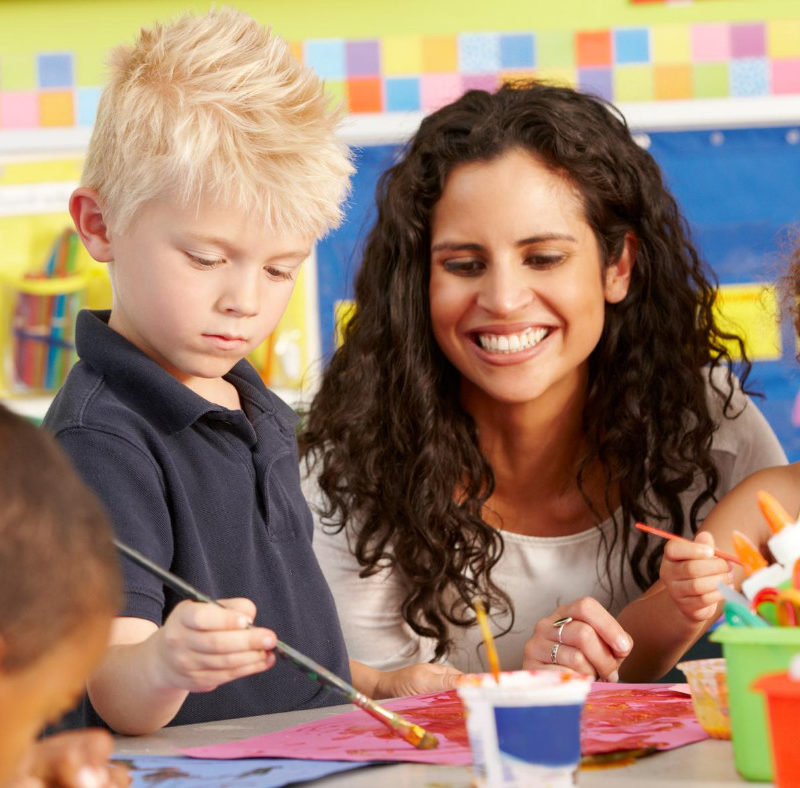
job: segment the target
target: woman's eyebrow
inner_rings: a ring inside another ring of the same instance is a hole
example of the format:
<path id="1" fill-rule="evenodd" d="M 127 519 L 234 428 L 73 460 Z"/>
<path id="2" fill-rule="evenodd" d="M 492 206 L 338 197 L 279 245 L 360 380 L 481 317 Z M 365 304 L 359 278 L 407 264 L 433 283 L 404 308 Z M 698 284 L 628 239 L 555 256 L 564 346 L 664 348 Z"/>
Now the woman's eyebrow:
<path id="1" fill-rule="evenodd" d="M 572 235 L 568 233 L 544 233 L 524 238 L 515 242 L 515 245 L 519 247 L 535 243 L 556 240 L 563 240 L 575 242 L 576 238 Z M 443 241 L 432 246 L 431 252 L 435 252 L 443 250 L 456 251 L 481 251 L 485 249 L 483 245 L 470 242 L 461 242 Z"/>

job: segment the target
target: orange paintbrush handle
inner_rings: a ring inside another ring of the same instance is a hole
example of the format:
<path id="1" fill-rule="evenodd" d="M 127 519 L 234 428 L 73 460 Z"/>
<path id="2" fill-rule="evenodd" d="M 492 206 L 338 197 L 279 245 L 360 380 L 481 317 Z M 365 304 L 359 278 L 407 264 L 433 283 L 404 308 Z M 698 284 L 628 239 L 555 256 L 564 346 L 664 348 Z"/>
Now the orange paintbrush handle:
<path id="1" fill-rule="evenodd" d="M 692 543 L 693 541 L 679 535 L 651 526 L 641 523 L 635 523 L 635 527 L 640 530 L 670 540 L 679 540 Z M 714 555 L 718 557 L 738 565 L 743 565 L 743 561 L 738 557 L 715 548 Z"/>

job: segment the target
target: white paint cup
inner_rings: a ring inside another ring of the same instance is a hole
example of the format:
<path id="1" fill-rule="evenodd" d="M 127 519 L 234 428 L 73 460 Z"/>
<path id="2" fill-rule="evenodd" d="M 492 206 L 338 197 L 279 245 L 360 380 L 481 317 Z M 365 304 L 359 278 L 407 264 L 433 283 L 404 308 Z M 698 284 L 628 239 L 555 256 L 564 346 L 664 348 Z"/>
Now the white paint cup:
<path id="1" fill-rule="evenodd" d="M 459 678 L 457 690 L 465 709 L 467 727 L 478 783 L 485 788 L 528 788 L 535 785 L 544 788 L 559 788 L 575 785 L 580 756 L 580 715 L 593 679 L 563 670 L 547 670 L 502 672 L 498 683 L 491 674 L 468 674 Z"/>

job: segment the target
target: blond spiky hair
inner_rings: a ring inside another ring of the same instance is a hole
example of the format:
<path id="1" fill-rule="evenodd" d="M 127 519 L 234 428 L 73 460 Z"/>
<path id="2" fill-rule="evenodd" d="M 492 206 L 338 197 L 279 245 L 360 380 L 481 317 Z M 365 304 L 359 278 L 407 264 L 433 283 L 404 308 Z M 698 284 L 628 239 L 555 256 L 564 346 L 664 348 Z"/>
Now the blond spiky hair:
<path id="1" fill-rule="evenodd" d="M 111 78 L 103 92 L 83 172 L 82 185 L 98 191 L 107 225 L 112 233 L 124 230 L 145 202 L 168 194 L 191 206 L 204 197 L 238 207 L 275 228 L 318 238 L 339 223 L 352 169 L 347 148 L 334 134 L 339 118 L 316 75 L 293 58 L 286 43 L 248 15 L 231 8 L 219 8 L 200 16 L 185 14 L 170 24 L 157 24 L 142 30 L 135 45 L 117 47 L 110 56 Z"/>

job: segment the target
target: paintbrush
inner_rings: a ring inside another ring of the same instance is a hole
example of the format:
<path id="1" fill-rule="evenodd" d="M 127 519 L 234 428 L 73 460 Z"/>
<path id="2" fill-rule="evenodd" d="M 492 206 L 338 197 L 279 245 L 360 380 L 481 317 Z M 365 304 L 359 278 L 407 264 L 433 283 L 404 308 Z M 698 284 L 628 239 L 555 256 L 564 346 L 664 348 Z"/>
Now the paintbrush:
<path id="1" fill-rule="evenodd" d="M 438 746 L 438 738 L 420 726 L 383 707 L 362 693 L 326 668 L 282 641 L 277 640 L 275 650 L 279 654 L 287 659 L 310 678 L 342 695 L 359 708 L 386 725 L 397 735 L 420 749 L 431 749 Z M 155 563 L 133 548 L 114 538 L 114 544 L 121 553 L 143 568 L 162 580 L 164 584 L 183 596 L 197 602 L 202 602 L 224 607 L 219 601 L 203 593 L 181 578 Z"/>
<path id="2" fill-rule="evenodd" d="M 488 662 L 495 681 L 499 684 L 500 678 L 500 668 L 498 655 L 492 634 L 490 628 L 487 614 L 483 602 L 479 599 L 474 599 L 473 605 L 476 615 L 476 619 L 482 634 L 483 639 L 486 647 Z"/>
<path id="3" fill-rule="evenodd" d="M 681 536 L 661 529 L 637 522 L 634 526 L 640 530 L 670 540 L 679 540 L 693 543 L 691 540 Z M 714 548 L 714 555 L 718 557 L 741 566 L 742 562 L 738 557 L 729 553 Z"/>

